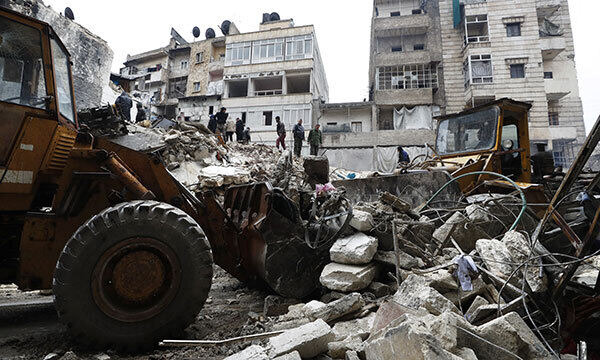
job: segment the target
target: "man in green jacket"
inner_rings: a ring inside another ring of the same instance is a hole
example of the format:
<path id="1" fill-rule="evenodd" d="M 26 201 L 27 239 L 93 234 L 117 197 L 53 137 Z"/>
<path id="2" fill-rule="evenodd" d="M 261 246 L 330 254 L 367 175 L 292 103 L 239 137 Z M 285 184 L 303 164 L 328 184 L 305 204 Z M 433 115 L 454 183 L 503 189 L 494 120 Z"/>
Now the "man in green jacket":
<path id="1" fill-rule="evenodd" d="M 309 133 L 308 138 L 308 142 L 310 146 L 310 154 L 317 157 L 319 148 L 322 144 L 322 132 L 318 129 L 320 129 L 320 124 L 316 124 L 314 128 Z"/>

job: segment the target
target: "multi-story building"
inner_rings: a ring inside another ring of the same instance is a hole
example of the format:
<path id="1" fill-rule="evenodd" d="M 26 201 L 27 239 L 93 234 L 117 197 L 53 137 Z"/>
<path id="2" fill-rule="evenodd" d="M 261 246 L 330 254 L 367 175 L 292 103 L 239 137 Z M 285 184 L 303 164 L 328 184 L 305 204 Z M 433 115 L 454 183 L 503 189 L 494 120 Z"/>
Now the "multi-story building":
<path id="1" fill-rule="evenodd" d="M 253 134 L 253 142 L 274 142 L 276 137 L 275 128 L 275 117 L 279 115 L 289 130 L 298 119 L 302 119 L 307 130 L 316 121 L 320 103 L 328 101 L 329 91 L 313 25 L 295 26 L 292 19 L 286 20 L 264 21 L 260 24 L 259 31 L 226 36 L 226 53 L 224 62 L 224 90 L 222 106 L 226 107 L 230 117 L 243 119 Z"/>
<path id="2" fill-rule="evenodd" d="M 439 0 L 443 57 L 443 82 L 447 102 L 446 113 L 452 113 L 496 99 L 507 97 L 531 103 L 530 120 L 530 138 L 532 143 L 544 143 L 553 151 L 557 165 L 569 166 L 574 156 L 574 148 L 581 143 L 585 137 L 582 106 L 578 91 L 578 85 L 574 57 L 574 47 L 567 0 L 521 0 L 517 2 L 510 0 Z"/>

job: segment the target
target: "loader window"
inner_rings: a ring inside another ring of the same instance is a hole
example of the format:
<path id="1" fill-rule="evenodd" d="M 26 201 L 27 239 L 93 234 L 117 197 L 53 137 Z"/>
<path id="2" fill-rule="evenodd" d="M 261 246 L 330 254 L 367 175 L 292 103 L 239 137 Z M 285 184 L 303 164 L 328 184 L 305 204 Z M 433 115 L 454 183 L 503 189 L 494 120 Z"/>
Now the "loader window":
<path id="1" fill-rule="evenodd" d="M 70 68 L 70 62 L 68 55 L 61 45 L 54 39 L 52 39 L 51 43 L 55 73 L 55 78 L 59 110 L 61 114 L 70 121 L 74 123 L 74 111 L 71 87 Z"/>
<path id="2" fill-rule="evenodd" d="M 496 137 L 498 118 L 500 111 L 498 107 L 494 107 L 482 110 L 475 113 L 454 117 L 440 121 L 438 128 L 436 143 L 436 150 L 439 155 L 455 154 L 463 152 L 470 152 L 486 150 L 493 148 L 496 142 Z"/>
<path id="3" fill-rule="evenodd" d="M 28 26 L 11 20 L 7 18 L 0 18 L 0 101 L 38 108 L 45 108 L 47 94 L 43 68 L 41 38 L 41 34 L 38 30 Z"/>

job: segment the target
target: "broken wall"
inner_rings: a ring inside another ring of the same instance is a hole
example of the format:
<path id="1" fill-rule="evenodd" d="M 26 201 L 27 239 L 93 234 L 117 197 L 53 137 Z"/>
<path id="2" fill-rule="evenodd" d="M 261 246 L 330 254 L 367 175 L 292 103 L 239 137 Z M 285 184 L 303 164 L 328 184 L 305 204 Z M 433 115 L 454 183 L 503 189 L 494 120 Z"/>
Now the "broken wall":
<path id="1" fill-rule="evenodd" d="M 68 19 L 38 0 L 0 0 L 0 6 L 10 9 L 45 22 L 49 23 L 65 45 L 71 55 L 74 89 L 77 109 L 96 107 L 100 105 L 104 88 L 108 86 L 113 56 L 113 52 L 107 42 L 75 22 Z"/>

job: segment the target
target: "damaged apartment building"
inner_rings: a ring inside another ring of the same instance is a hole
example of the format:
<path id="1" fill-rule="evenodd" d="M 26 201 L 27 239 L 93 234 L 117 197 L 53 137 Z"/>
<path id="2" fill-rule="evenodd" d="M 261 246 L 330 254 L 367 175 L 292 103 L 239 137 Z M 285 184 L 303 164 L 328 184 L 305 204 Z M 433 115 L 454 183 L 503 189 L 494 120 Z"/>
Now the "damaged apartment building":
<path id="1" fill-rule="evenodd" d="M 394 157 L 395 146 L 402 144 L 412 157 L 426 151 L 423 144 L 434 144 L 435 115 L 456 113 L 504 97 L 531 103 L 530 122 L 530 138 L 532 145 L 545 143 L 554 156 L 557 166 L 569 166 L 585 136 L 581 99 L 579 95 L 572 33 L 567 0 L 527 0 L 516 2 L 508 0 L 374 0 L 373 6 L 369 76 L 370 102 L 322 105 L 321 110 L 325 131 L 330 131 L 325 138 L 325 146 L 339 151 L 328 151 L 328 155 L 337 166 L 346 166 L 360 158 L 359 170 L 385 170 L 380 160 Z"/>

